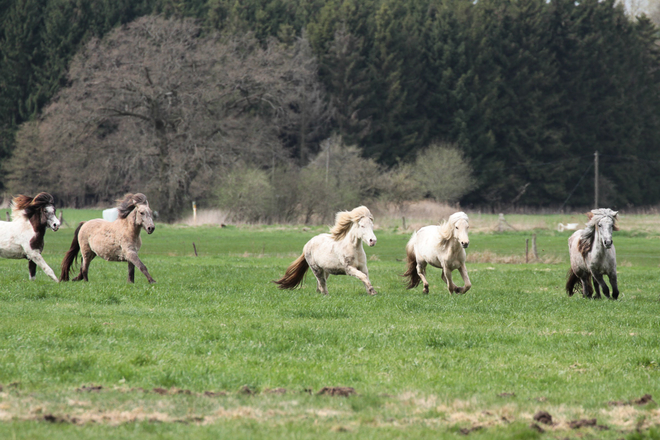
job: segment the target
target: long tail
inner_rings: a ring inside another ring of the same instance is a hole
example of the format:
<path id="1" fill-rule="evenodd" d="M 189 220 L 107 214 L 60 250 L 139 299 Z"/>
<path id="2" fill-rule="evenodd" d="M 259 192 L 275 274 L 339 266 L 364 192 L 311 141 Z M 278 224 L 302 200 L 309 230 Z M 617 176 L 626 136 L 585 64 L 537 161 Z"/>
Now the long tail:
<path id="1" fill-rule="evenodd" d="M 407 289 L 412 289 L 418 286 L 421 282 L 421 278 L 417 271 L 417 262 L 414 250 L 413 239 L 415 236 L 414 234 L 413 236 L 406 246 L 406 251 L 407 259 L 406 257 L 407 268 L 406 272 L 401 276 L 409 278 L 407 284 Z"/>
<path id="2" fill-rule="evenodd" d="M 80 249 L 78 238 L 79 231 L 85 222 L 81 222 L 75 231 L 74 236 L 71 247 L 67 252 L 62 262 L 61 268 L 61 272 L 60 281 L 69 281 L 69 276 L 71 267 L 76 260 Z"/>
<path id="3" fill-rule="evenodd" d="M 582 287 L 582 283 L 581 279 L 577 276 L 570 267 L 567 274 L 566 291 L 569 296 L 573 296 L 574 293 L 580 293 Z"/>
<path id="4" fill-rule="evenodd" d="M 287 269 L 285 275 L 281 279 L 272 281 L 277 284 L 278 284 L 280 289 L 292 289 L 297 287 L 302 283 L 305 274 L 309 266 L 303 254 L 294 261 Z"/>

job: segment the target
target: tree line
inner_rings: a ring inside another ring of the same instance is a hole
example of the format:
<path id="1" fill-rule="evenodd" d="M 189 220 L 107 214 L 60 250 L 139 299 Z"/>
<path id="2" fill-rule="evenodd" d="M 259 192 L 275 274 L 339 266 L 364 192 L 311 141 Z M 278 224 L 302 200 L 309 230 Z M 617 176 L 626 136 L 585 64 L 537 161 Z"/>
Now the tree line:
<path id="1" fill-rule="evenodd" d="M 2 183 L 10 191 L 24 189 L 40 165 L 30 158 L 30 147 L 67 157 L 68 169 L 40 174 L 41 183 L 61 186 L 60 199 L 82 205 L 116 197 L 112 189 L 145 182 L 162 189 L 165 211 L 221 185 L 222 178 L 240 165 L 273 176 L 284 167 L 299 171 L 313 164 L 324 151 L 323 141 L 335 136 L 380 168 L 378 174 L 390 173 L 390 183 L 370 190 L 373 198 L 382 193 L 397 199 L 391 181 L 406 187 L 411 166 L 430 145 L 447 145 L 469 164 L 473 178 L 458 197 L 462 204 L 489 207 L 561 205 L 572 194 L 568 205 L 589 205 L 594 179 L 584 179 L 596 150 L 600 152 L 600 192 L 610 206 L 648 205 L 660 202 L 660 59 L 657 28 L 648 17 L 630 18 L 615 1 L 531 0 L 294 0 L 124 1 L 2 0 L 0 30 L 0 104 Z M 132 26 L 138 17 L 155 15 L 179 24 L 180 35 L 154 36 L 144 26 L 158 27 L 154 17 Z M 143 48 L 133 56 L 146 61 L 113 66 L 111 46 L 116 45 L 115 57 Z M 82 156 L 85 170 L 95 169 L 88 178 L 73 166 Z M 101 91 L 89 89 L 89 78 L 109 86 Z M 434 196 L 426 185 L 420 196 Z M 186 66 L 177 62 L 177 55 L 186 57 Z"/>

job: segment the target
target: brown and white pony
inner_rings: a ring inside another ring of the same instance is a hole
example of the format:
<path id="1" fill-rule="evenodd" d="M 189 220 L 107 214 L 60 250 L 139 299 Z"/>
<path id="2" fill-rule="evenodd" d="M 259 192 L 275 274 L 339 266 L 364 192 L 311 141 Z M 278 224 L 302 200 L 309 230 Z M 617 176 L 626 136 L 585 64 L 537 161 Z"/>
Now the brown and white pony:
<path id="1" fill-rule="evenodd" d="M 29 260 L 29 280 L 36 280 L 36 269 L 38 265 L 50 278 L 57 282 L 58 280 L 53 271 L 44 260 L 41 254 L 43 250 L 46 228 L 50 227 L 54 232 L 58 230 L 60 223 L 56 216 L 53 197 L 49 193 L 42 192 L 33 198 L 22 194 L 12 199 L 12 222 L 0 221 L 0 257 L 14 259 L 20 259 L 25 258 Z"/>
<path id="2" fill-rule="evenodd" d="M 466 259 L 465 249 L 469 246 L 468 230 L 469 226 L 468 216 L 463 212 L 458 212 L 451 215 L 446 222 L 438 226 L 434 225 L 423 227 L 414 233 L 406 246 L 407 262 L 407 270 L 403 276 L 409 278 L 407 288 L 411 289 L 423 282 L 423 293 L 428 294 L 429 290 L 429 284 L 425 276 L 427 264 L 442 269 L 442 280 L 446 282 L 449 292 L 462 294 L 467 292 L 471 287 L 465 263 Z M 454 284 L 451 274 L 453 270 L 458 270 L 464 281 L 464 287 L 459 287 Z"/>
<path id="3" fill-rule="evenodd" d="M 603 275 L 607 273 L 612 289 L 612 299 L 618 299 L 619 291 L 617 281 L 616 254 L 611 232 L 619 230 L 616 223 L 618 212 L 605 208 L 591 210 L 587 215 L 589 219 L 584 228 L 573 233 L 568 240 L 571 266 L 567 275 L 566 291 L 570 297 L 580 286 L 584 297 L 591 298 L 595 289 L 595 298 L 600 298 L 600 287 L 606 297 L 610 298 L 609 288 L 605 282 Z M 596 280 L 592 287 L 592 278 Z"/>
<path id="4" fill-rule="evenodd" d="M 375 246 L 377 239 L 373 231 L 373 217 L 368 209 L 364 205 L 349 211 L 343 211 L 336 214 L 335 224 L 329 233 L 321 234 L 308 241 L 304 247 L 302 255 L 291 264 L 282 278 L 274 282 L 282 289 L 292 289 L 300 285 L 308 268 L 311 268 L 317 280 L 317 291 L 326 295 L 328 294 L 326 282 L 329 275 L 348 275 L 356 277 L 363 282 L 367 292 L 371 295 L 377 294 L 369 280 L 366 255 L 362 245 L 363 240 L 370 246 Z"/>
<path id="5" fill-rule="evenodd" d="M 118 202 L 118 218 L 112 222 L 100 219 L 96 219 L 81 223 L 76 230 L 71 247 L 64 257 L 61 268 L 61 281 L 68 281 L 71 268 L 80 250 L 82 257 L 82 262 L 79 275 L 75 277 L 72 281 L 88 280 L 88 271 L 91 261 L 97 256 L 109 261 L 128 261 L 128 282 L 133 283 L 136 265 L 151 283 L 156 283 L 138 256 L 138 251 L 141 246 L 140 232 L 144 227 L 149 235 L 154 231 L 155 227 L 151 210 L 144 194 L 139 193 L 135 194 L 127 194 L 124 199 Z"/>

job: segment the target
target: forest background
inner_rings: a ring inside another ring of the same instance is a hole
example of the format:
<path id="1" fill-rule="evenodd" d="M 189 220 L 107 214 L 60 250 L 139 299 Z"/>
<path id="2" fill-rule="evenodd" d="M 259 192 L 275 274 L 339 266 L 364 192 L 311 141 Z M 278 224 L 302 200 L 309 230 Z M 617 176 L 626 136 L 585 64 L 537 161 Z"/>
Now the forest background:
<path id="1" fill-rule="evenodd" d="M 7 193 L 50 191 L 61 205 L 79 207 L 107 203 L 127 192 L 144 191 L 165 220 L 175 219 L 192 201 L 229 210 L 236 219 L 272 222 L 325 220 L 335 212 L 372 199 L 399 206 L 410 200 L 429 198 L 489 210 L 590 205 L 593 199 L 593 152 L 599 151 L 601 201 L 616 209 L 660 203 L 660 84 L 659 7 L 650 7 L 647 15 L 634 16 L 612 0 L 583 0 L 183 0 L 0 0 L 0 191 Z"/>

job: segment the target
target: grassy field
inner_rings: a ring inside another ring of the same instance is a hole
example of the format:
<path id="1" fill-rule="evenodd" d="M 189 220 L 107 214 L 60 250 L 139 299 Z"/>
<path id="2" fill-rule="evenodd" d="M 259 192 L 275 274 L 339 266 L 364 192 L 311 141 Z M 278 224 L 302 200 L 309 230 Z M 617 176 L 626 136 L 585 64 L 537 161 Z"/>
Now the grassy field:
<path id="1" fill-rule="evenodd" d="M 652 215 L 621 220 L 622 231 L 615 233 L 621 293 L 619 302 L 566 297 L 563 287 L 568 264 L 566 239 L 571 232 L 557 233 L 555 218 L 510 218 L 517 231 L 493 233 L 492 217 L 479 217 L 471 237 L 469 273 L 474 287 L 467 295 L 448 295 L 437 270 L 429 269 L 430 295 L 402 288 L 404 247 L 409 235 L 393 223 L 377 230 L 378 246 L 368 249 L 370 277 L 379 295 L 370 298 L 356 278 L 330 277 L 328 297 L 318 295 L 310 272 L 302 289 L 281 292 L 272 283 L 300 253 L 305 241 L 328 227 L 199 227 L 158 225 L 153 235 L 143 234 L 142 259 L 158 283 L 150 286 L 138 271 L 135 285 L 126 284 L 126 264 L 95 260 L 90 267 L 90 283 L 53 283 L 39 270 L 36 282 L 28 282 L 27 261 L 0 260 L 0 439 L 193 438 L 466 438 L 537 438 L 660 439 L 660 409 L 654 401 L 638 405 L 634 401 L 647 393 L 660 400 L 660 235 L 652 226 Z M 69 226 L 46 234 L 45 259 L 57 273 L 77 221 L 101 215 L 99 211 L 65 211 Z M 536 232 L 540 259 L 548 263 L 501 264 L 524 256 L 525 241 Z M 538 410 L 552 414 L 552 426 L 532 420 Z M 573 421 L 596 419 L 596 426 L 571 427 Z M 324 386 L 338 393 L 355 390 L 349 397 L 331 395 Z"/>

